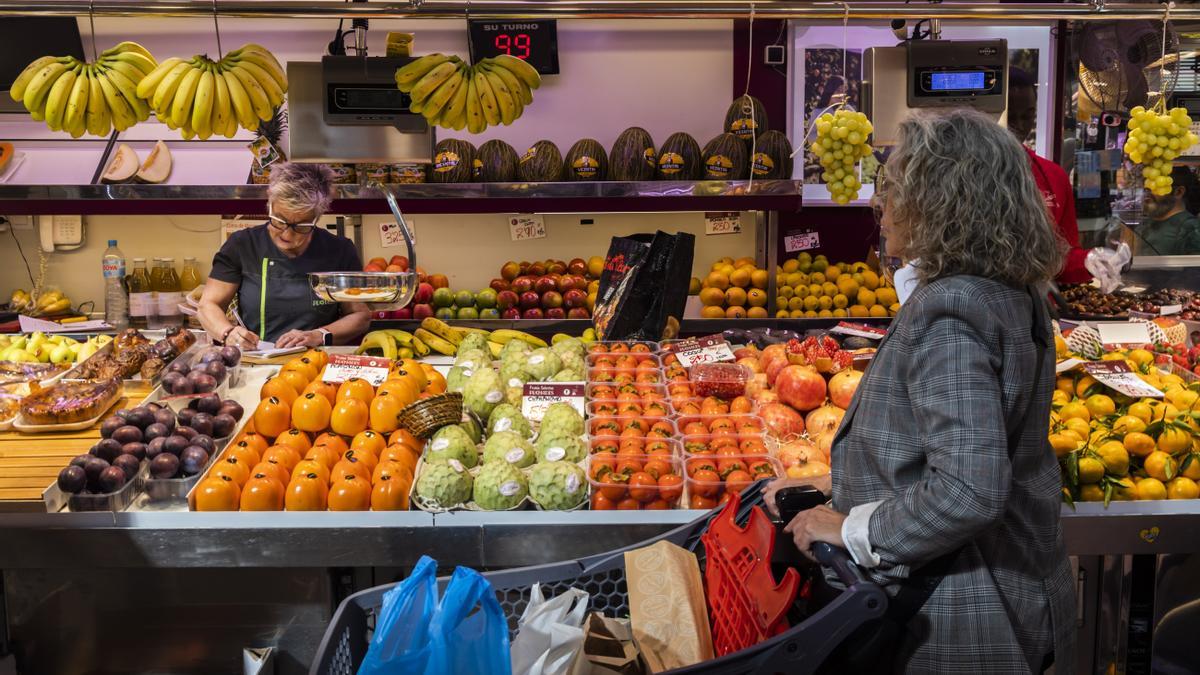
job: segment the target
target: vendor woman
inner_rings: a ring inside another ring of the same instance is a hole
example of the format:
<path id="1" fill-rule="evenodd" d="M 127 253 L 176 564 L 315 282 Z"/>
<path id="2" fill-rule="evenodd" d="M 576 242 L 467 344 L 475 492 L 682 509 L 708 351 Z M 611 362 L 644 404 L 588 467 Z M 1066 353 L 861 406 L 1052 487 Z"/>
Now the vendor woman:
<path id="1" fill-rule="evenodd" d="M 331 202 L 333 175 L 325 165 L 292 163 L 272 167 L 268 198 L 269 220 L 264 224 L 232 234 L 215 256 L 199 305 L 198 314 L 204 329 L 217 341 L 247 349 L 256 348 L 260 341 L 273 342 L 277 348 L 342 344 L 356 340 L 369 327 L 369 309 L 362 303 L 334 303 L 317 298 L 307 278 L 310 272 L 361 271 L 361 260 L 351 240 L 330 234 L 317 225 Z M 238 322 L 231 322 L 226 313 L 236 295 Z"/>

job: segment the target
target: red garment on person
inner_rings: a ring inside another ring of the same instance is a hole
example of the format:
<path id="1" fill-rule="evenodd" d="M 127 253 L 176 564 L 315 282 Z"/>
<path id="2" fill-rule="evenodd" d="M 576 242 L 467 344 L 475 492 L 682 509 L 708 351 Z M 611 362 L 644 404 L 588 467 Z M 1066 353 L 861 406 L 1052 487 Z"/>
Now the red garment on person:
<path id="1" fill-rule="evenodd" d="M 1029 156 L 1035 181 L 1043 195 L 1052 218 L 1060 234 L 1070 247 L 1063 269 L 1056 280 L 1063 283 L 1088 283 L 1092 277 L 1083 264 L 1088 250 L 1081 248 L 1072 186 L 1068 175 L 1057 163 L 1041 157 L 1025 148 Z"/>

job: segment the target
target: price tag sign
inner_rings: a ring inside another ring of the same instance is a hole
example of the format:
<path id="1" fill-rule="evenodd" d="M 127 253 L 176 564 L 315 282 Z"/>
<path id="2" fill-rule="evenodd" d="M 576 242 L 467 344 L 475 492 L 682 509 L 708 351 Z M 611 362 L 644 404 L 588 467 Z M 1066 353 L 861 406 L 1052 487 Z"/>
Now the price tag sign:
<path id="1" fill-rule="evenodd" d="M 511 238 L 512 241 L 520 241 L 547 237 L 543 217 L 538 214 L 527 214 L 521 215 L 510 216 L 508 220 Z"/>
<path id="2" fill-rule="evenodd" d="M 787 235 L 784 239 L 784 244 L 785 252 L 790 253 L 815 249 L 820 247 L 820 239 L 819 234 L 815 231 L 806 231 L 808 232 L 796 233 Z"/>
<path id="3" fill-rule="evenodd" d="M 540 422 L 548 409 L 554 403 L 565 402 L 571 404 L 582 416 L 585 411 L 584 402 L 585 382 L 528 382 L 523 385 L 522 414 L 527 420 Z"/>
<path id="4" fill-rule="evenodd" d="M 1179 304 L 1173 305 L 1165 305 L 1160 307 L 1160 315 L 1165 316 L 1177 314 L 1181 313 L 1183 309 L 1183 306 Z"/>
<path id="5" fill-rule="evenodd" d="M 1144 344 L 1152 342 L 1146 324 L 1139 322 L 1105 322 L 1095 324 L 1099 333 L 1101 342 L 1105 345 Z"/>
<path id="6" fill-rule="evenodd" d="M 380 243 L 382 248 L 389 248 L 404 247 L 405 245 L 402 228 L 395 221 L 385 221 L 379 223 L 379 229 Z M 412 233 L 412 243 L 416 245 L 415 223 L 411 217 L 407 219 Z"/>
<path id="7" fill-rule="evenodd" d="M 676 355 L 681 365 L 687 368 L 703 363 L 734 362 L 736 358 L 728 342 L 721 335 L 715 335 L 699 338 L 687 338 L 666 346 L 665 350 Z"/>
<path id="8" fill-rule="evenodd" d="M 1056 373 L 1060 374 L 1071 370 L 1086 362 L 1080 359 L 1069 358 L 1057 363 L 1056 368 Z"/>
<path id="9" fill-rule="evenodd" d="M 737 212 L 707 212 L 704 214 L 705 220 L 705 235 L 737 234 L 742 232 L 740 214 Z"/>
<path id="10" fill-rule="evenodd" d="M 886 330 L 881 328 L 867 325 L 842 321 L 830 330 L 831 333 L 836 333 L 851 336 L 855 336 L 875 340 L 881 340 L 886 334 Z"/>
<path id="11" fill-rule="evenodd" d="M 1135 374 L 1124 361 L 1101 361 L 1099 362 L 1088 362 L 1083 365 L 1084 370 L 1101 383 L 1123 394 L 1133 397 L 1145 397 L 1162 398 L 1164 393 L 1146 383 Z"/>
<path id="12" fill-rule="evenodd" d="M 346 354 L 331 354 L 322 378 L 324 382 L 335 383 L 340 383 L 355 377 L 366 380 L 373 386 L 378 386 L 384 382 L 392 364 L 391 360 L 380 357 L 350 355 Z"/>

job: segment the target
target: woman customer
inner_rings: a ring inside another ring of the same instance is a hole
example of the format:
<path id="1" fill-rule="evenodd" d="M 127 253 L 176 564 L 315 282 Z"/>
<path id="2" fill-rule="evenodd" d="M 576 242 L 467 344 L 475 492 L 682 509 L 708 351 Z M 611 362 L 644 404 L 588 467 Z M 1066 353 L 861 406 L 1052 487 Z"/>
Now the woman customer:
<path id="1" fill-rule="evenodd" d="M 901 637 L 885 652 L 883 672 L 937 673 L 966 672 L 1040 673 L 1052 657 L 1058 673 L 1074 673 L 1074 594 L 1060 526 L 1061 473 L 1047 440 L 1054 367 L 1050 324 L 1035 286 L 1056 277 L 1066 246 L 1056 233 L 1022 147 L 1008 131 L 984 115 L 967 109 L 913 115 L 900 125 L 900 141 L 887 163 L 879 195 L 881 226 L 889 251 L 905 260 L 916 260 L 917 289 L 903 306 L 863 378 L 832 446 L 831 504 L 800 513 L 786 528 L 804 553 L 818 540 L 847 548 L 858 563 L 897 600 L 891 619 Z M 773 505 L 774 491 L 789 483 L 777 480 L 770 488 L 767 502 Z"/>
<path id="2" fill-rule="evenodd" d="M 201 323 L 214 340 L 252 350 L 261 340 L 273 342 L 277 348 L 342 344 L 355 340 L 367 329 L 371 315 L 362 303 L 333 303 L 318 298 L 312 290 L 307 274 L 311 272 L 356 271 L 363 269 L 360 258 L 351 240 L 330 234 L 317 224 L 331 203 L 333 174 L 325 165 L 290 163 L 272 167 L 268 198 L 269 220 L 262 225 L 233 233 L 216 254 L 198 308 Z M 225 313 L 236 296 L 238 323 L 230 322 Z"/>

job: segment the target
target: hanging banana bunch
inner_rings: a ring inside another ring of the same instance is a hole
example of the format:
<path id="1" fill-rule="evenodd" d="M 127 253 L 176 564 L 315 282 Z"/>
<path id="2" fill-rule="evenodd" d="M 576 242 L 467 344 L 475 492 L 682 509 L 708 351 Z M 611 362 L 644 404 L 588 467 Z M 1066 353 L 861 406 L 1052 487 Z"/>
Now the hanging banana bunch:
<path id="1" fill-rule="evenodd" d="M 137 94 L 169 128 L 180 130 L 184 139 L 198 137 L 203 140 L 218 134 L 231 139 L 239 127 L 252 131 L 258 128 L 260 122 L 272 119 L 276 110 L 283 104 L 288 87 L 286 73 L 274 56 L 261 45 L 248 44 L 214 61 L 203 55 L 193 56 L 189 61 L 176 57 L 165 60 L 138 84 Z"/>
<path id="2" fill-rule="evenodd" d="M 532 91 L 538 88 L 541 82 L 539 72 L 524 61 L 508 55 L 486 58 L 473 65 L 468 65 L 458 57 L 435 53 L 421 57 L 398 69 L 395 78 L 398 88 L 411 96 L 410 111 L 424 115 L 430 124 L 457 131 L 465 128 L 471 133 L 480 133 L 489 126 L 512 124 L 532 101 Z"/>
<path id="3" fill-rule="evenodd" d="M 102 52 L 94 63 L 81 61 L 73 56 L 44 56 L 29 64 L 14 81 L 9 93 L 13 100 L 21 102 L 35 120 L 44 121 L 52 131 L 68 131 L 74 139 L 86 133 L 96 136 L 107 136 L 113 128 L 120 132 L 149 117 L 150 109 L 137 93 L 138 84 L 157 67 L 157 63 L 148 50 L 136 43 L 126 41 Z"/>

